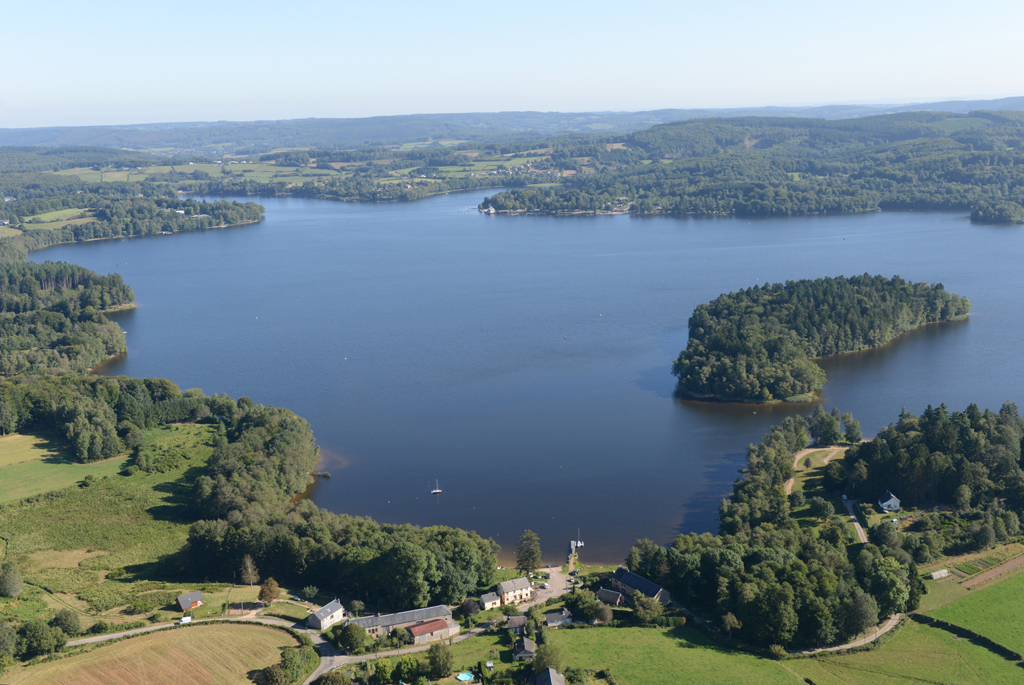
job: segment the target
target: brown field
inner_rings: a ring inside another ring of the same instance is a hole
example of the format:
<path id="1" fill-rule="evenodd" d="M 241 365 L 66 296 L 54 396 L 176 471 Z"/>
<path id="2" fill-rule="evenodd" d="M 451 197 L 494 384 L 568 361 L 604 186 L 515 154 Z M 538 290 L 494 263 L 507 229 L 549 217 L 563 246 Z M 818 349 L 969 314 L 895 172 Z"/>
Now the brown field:
<path id="1" fill-rule="evenodd" d="M 280 661 L 280 649 L 298 644 L 288 633 L 271 628 L 248 625 L 217 624 L 196 626 L 148 634 L 106 646 L 98 647 L 88 653 L 34 666 L 13 668 L 0 679 L 3 685 L 171 685 L 251 685 L 249 673 Z"/>

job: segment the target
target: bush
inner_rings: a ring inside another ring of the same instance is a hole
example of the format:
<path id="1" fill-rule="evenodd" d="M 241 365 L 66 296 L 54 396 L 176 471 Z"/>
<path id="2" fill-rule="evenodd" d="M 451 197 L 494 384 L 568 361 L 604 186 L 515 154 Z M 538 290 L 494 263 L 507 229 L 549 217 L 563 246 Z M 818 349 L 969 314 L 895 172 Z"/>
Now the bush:
<path id="1" fill-rule="evenodd" d="M 79 616 L 73 611 L 69 609 L 63 609 L 58 611 L 50 622 L 51 627 L 59 628 L 66 634 L 70 636 L 79 635 L 82 631 Z"/>
<path id="2" fill-rule="evenodd" d="M 768 648 L 769 655 L 776 660 L 781 660 L 785 658 L 787 654 L 785 649 L 782 645 L 774 644 Z"/>

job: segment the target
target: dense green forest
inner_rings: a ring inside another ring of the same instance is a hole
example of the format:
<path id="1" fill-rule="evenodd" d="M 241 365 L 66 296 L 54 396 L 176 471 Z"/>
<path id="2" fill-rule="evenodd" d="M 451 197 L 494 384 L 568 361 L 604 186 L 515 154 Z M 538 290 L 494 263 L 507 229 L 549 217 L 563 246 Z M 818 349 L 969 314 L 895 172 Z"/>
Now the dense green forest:
<path id="1" fill-rule="evenodd" d="M 561 187 L 514 189 L 486 199 L 479 207 L 504 212 L 579 212 L 628 211 L 636 213 L 709 214 L 760 216 L 832 213 L 886 209 L 978 210 L 974 217 L 978 221 L 1017 221 L 1024 198 L 1024 115 L 1018 112 L 973 111 L 967 114 L 917 112 L 844 120 L 764 118 L 701 119 L 662 125 L 606 141 L 603 150 L 591 144 L 574 149 L 569 144 L 556 151 L 582 163 L 581 172 L 563 181 Z M 983 208 L 1000 207 L 998 213 Z"/>
<path id="2" fill-rule="evenodd" d="M 1019 534 L 1024 505 L 1024 475 L 1019 464 L 1024 425 L 1015 405 L 1007 403 L 997 413 L 970 405 L 964 413 L 929 407 L 918 417 L 903 410 L 897 422 L 882 430 L 873 441 L 850 446 L 844 460 L 830 462 L 826 487 L 874 502 L 889 489 L 903 497 L 903 505 L 937 508 L 918 516 L 907 533 L 884 521 L 870 528 L 868 543 L 853 553 L 839 517 L 826 517 L 818 530 L 801 528 L 791 514 L 795 495 L 787 497 L 783 484 L 793 475 L 793 455 L 809 443 L 809 435 L 826 414 L 820 410 L 809 418 L 787 418 L 748 451 L 748 466 L 734 485 L 732 497 L 721 504 L 719 534 L 681 534 L 666 549 L 643 539 L 631 549 L 626 566 L 669 588 L 675 600 L 717 622 L 729 613 L 743 625 L 733 634 L 752 644 L 821 645 L 844 641 L 887 616 L 916 608 L 924 588 L 916 567 L 940 556 L 985 549 Z"/>
<path id="3" fill-rule="evenodd" d="M 970 301 L 944 290 L 941 284 L 910 283 L 896 276 L 891 279 L 866 275 L 793 281 L 782 284 L 766 284 L 720 296 L 708 304 L 700 304 L 689 319 L 689 341 L 671 367 L 681 393 L 694 398 L 736 401 L 767 402 L 818 392 L 825 382 L 825 373 L 811 359 L 881 346 L 904 332 L 926 323 L 960 319 L 970 311 Z"/>

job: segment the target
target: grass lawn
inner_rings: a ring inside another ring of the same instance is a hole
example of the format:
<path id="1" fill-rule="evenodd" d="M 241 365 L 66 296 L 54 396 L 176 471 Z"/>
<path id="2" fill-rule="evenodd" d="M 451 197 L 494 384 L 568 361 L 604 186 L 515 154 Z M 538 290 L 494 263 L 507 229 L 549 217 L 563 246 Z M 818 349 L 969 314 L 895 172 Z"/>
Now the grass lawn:
<path id="1" fill-rule="evenodd" d="M 0 439 L 0 505 L 44 493 L 67 488 L 81 482 L 88 474 L 98 478 L 115 475 L 124 467 L 126 457 L 118 457 L 95 463 L 87 464 L 76 463 L 60 443 L 42 436 L 14 434 Z"/>
<path id="2" fill-rule="evenodd" d="M 311 614 L 306 607 L 294 602 L 286 600 L 274 601 L 270 606 L 259 611 L 260 615 L 270 616 L 284 619 L 285 620 L 293 620 L 300 623 L 304 623 Z"/>
<path id="3" fill-rule="evenodd" d="M 927 593 L 922 597 L 918 611 L 922 613 L 928 613 L 964 598 L 968 595 L 968 591 L 960 585 L 955 578 L 941 582 L 924 580 Z"/>
<path id="4" fill-rule="evenodd" d="M 184 545 L 192 515 L 188 507 L 191 483 L 211 455 L 214 429 L 208 425 L 189 424 L 145 431 L 146 448 L 152 453 L 179 450 L 189 456 L 176 468 L 164 474 L 107 475 L 87 487 L 73 486 L 28 499 L 6 504 L 0 509 L 0 528 L 11 541 L 8 553 L 19 565 L 25 582 L 55 597 L 66 596 L 88 602 L 92 619 L 118 620 L 107 612 L 133 602 L 143 593 L 158 593 L 145 599 L 155 608 L 168 604 L 167 596 L 178 587 L 149 580 L 158 566 L 162 576 L 175 573 L 175 554 Z M 125 569 L 126 574 L 117 580 L 107 580 L 108 571 Z M 19 466 L 15 465 L 0 469 L 0 477 Z M 133 620 L 144 616 L 119 616 L 119 620 Z M 46 460 L 27 463 L 42 468 Z"/>
<path id="5" fill-rule="evenodd" d="M 846 517 L 846 510 L 841 496 L 826 490 L 823 483 L 826 467 L 824 459 L 834 451 L 830 449 L 816 450 L 800 459 L 794 472 L 793 492 L 802 491 L 808 503 L 792 511 L 793 518 L 797 520 L 802 528 L 815 528 L 820 524 L 818 520 L 810 516 L 810 499 L 815 496 L 821 496 L 832 504 L 836 514 Z M 839 450 L 829 462 L 842 460 L 846 450 Z M 812 462 L 809 468 L 804 465 L 808 459 Z"/>
<path id="6" fill-rule="evenodd" d="M 910 622 L 880 649 L 840 656 L 793 660 L 784 662 L 788 668 L 817 685 L 916 685 L 922 683 L 945 683 L 953 685 L 988 685 L 1023 682 L 1024 671 L 1013 663 L 969 641 L 952 638 L 948 632 L 920 624 Z"/>
<path id="7" fill-rule="evenodd" d="M 719 649 L 707 638 L 692 628 L 602 628 L 549 631 L 547 640 L 563 648 L 567 665 L 587 669 L 609 669 L 618 684 L 627 685 L 644 685 L 652 683 L 664 683 L 706 685 L 713 683 L 751 683 L 768 684 L 777 683 L 789 685 L 799 682 L 781 663 L 738 652 Z"/>
<path id="8" fill-rule="evenodd" d="M 973 630 L 1007 647 L 1020 652 L 1024 651 L 1024 574 L 1018 574 L 984 589 L 971 591 L 966 597 L 932 612 L 932 616 Z M 1024 682 L 1024 672 L 1020 679 Z"/>
<path id="9" fill-rule="evenodd" d="M 8 226 L 0 226 L 0 238 L 9 237 L 19 235 L 22 233 L 19 229 Z"/>
<path id="10" fill-rule="evenodd" d="M 257 626 L 216 624 L 201 625 L 149 634 L 94 649 L 87 653 L 33 666 L 11 668 L 0 680 L 5 685 L 33 685 L 45 683 L 49 685 L 179 685 L 183 683 L 214 683 L 226 685 L 251 685 L 250 672 L 279 662 L 281 649 L 297 645 L 296 640 L 284 631 Z"/>

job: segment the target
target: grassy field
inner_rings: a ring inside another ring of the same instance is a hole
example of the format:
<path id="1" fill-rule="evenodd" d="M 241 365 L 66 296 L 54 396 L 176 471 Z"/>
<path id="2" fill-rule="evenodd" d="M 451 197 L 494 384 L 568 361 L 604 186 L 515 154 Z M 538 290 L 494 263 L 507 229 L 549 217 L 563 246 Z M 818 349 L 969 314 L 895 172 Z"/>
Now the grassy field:
<path id="1" fill-rule="evenodd" d="M 0 505 L 75 485 L 89 475 L 100 478 L 117 474 L 123 467 L 127 458 L 119 457 L 91 464 L 81 464 L 74 462 L 62 445 L 45 437 L 15 434 L 0 439 Z"/>
<path id="2" fill-rule="evenodd" d="M 126 616 L 117 609 L 150 592 L 144 600 L 155 608 L 165 605 L 178 587 L 150 579 L 159 566 L 162 577 L 176 572 L 175 554 L 184 545 L 191 517 L 188 508 L 190 483 L 212 453 L 212 426 L 191 424 L 145 431 L 146 448 L 152 453 L 178 449 L 190 456 L 178 468 L 163 474 L 110 475 L 97 479 L 91 486 L 73 486 L 28 499 L 6 504 L 0 510 L 0 528 L 11 541 L 9 555 L 19 564 L 30 595 L 37 590 L 46 594 L 42 599 L 51 607 L 70 602 L 85 614 L 82 621 L 87 624 L 100 617 L 112 623 L 139 619 L 143 615 Z M 10 615 L 14 610 L 10 600 L 0 600 L 0 615 Z M 109 571 L 125 572 L 118 580 L 107 580 Z M 14 465 L 0 469 L 1 476 L 20 465 Z"/>
<path id="3" fill-rule="evenodd" d="M 898 632 L 886 645 L 876 650 L 840 656 L 794 660 L 784 662 L 789 669 L 817 685 L 917 685 L 923 683 L 959 685 L 987 685 L 1017 683 L 1024 681 L 1024 669 L 969 641 L 954 639 L 948 632 L 911 622 Z"/>
<path id="4" fill-rule="evenodd" d="M 738 652 L 724 651 L 711 644 L 710 640 L 691 628 L 599 628 L 580 630 L 555 630 L 549 632 L 549 641 L 563 648 L 567 666 L 589 669 L 609 669 L 617 683 L 624 685 L 643 685 L 651 683 L 667 683 L 705 685 L 712 683 L 777 683 L 791 685 L 799 681 L 781 663 Z"/>
<path id="5" fill-rule="evenodd" d="M 258 626 L 217 624 L 197 626 L 145 635 L 95 649 L 88 653 L 34 666 L 13 668 L 0 679 L 2 685 L 138 685 L 170 685 L 191 684 L 248 685 L 252 682 L 249 674 L 279 661 L 281 649 L 297 645 L 296 639 L 283 631 Z"/>
<path id="6" fill-rule="evenodd" d="M 808 503 L 792 511 L 792 515 L 803 528 L 815 528 L 820 524 L 818 520 L 810 516 L 810 499 L 815 496 L 822 496 L 832 504 L 836 514 L 846 516 L 846 510 L 841 496 L 826 490 L 823 483 L 826 467 L 825 458 L 833 452 L 830 448 L 812 452 L 800 460 L 794 472 L 794 479 L 793 492 L 802 491 Z M 839 450 L 830 461 L 842 460 L 845 450 Z M 844 526 L 853 532 L 852 522 Z M 804 465 L 809 458 L 811 463 L 810 468 Z"/>
<path id="7" fill-rule="evenodd" d="M 21 231 L 15 228 L 8 226 L 0 226 L 0 238 L 15 236 L 21 234 Z"/>
<path id="8" fill-rule="evenodd" d="M 974 590 L 966 597 L 932 612 L 932 616 L 970 629 L 1016 651 L 1024 652 L 1024 574 L 1019 574 L 982 590 Z M 1024 672 L 1020 678 L 1024 682 Z"/>

